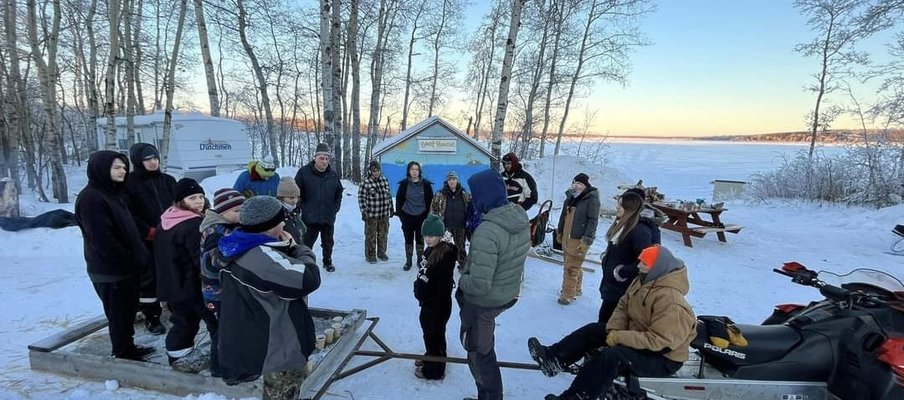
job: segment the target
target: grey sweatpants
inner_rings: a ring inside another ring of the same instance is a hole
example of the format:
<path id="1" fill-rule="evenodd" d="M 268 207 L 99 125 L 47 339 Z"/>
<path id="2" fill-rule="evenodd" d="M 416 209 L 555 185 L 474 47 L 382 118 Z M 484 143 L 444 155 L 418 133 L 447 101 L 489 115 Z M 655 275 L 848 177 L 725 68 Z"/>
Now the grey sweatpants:
<path id="1" fill-rule="evenodd" d="M 495 319 L 504 311 L 514 305 L 515 301 L 498 308 L 487 308 L 470 303 L 459 298 L 461 325 L 460 337 L 462 345 L 467 352 L 468 365 L 476 384 L 478 391 L 478 400 L 503 400 L 503 387 L 501 374 L 495 351 Z"/>

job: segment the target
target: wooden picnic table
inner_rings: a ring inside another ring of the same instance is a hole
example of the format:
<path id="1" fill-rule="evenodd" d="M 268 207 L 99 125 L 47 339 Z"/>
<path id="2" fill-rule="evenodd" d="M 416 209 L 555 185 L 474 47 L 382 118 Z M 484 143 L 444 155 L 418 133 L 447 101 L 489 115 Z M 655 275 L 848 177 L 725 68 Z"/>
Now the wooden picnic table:
<path id="1" fill-rule="evenodd" d="M 720 242 L 727 242 L 725 232 L 737 234 L 743 227 L 738 225 L 724 224 L 721 220 L 719 216 L 728 209 L 722 208 L 701 208 L 693 210 L 687 210 L 675 207 L 675 205 L 667 202 L 654 202 L 649 205 L 665 214 L 668 220 L 660 226 L 663 228 L 681 233 L 686 246 L 693 247 L 691 237 L 703 238 L 707 233 L 715 232 Z"/>

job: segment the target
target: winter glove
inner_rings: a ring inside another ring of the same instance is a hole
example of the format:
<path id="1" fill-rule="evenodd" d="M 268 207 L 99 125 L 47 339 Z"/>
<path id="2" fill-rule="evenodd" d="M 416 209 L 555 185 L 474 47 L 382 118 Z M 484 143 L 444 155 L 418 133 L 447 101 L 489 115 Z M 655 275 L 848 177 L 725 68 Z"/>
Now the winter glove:
<path id="1" fill-rule="evenodd" d="M 748 342 L 739 329 L 731 320 L 726 317 L 718 318 L 706 318 L 704 321 L 705 327 L 711 343 L 716 346 L 723 349 L 727 348 L 731 345 L 742 347 L 746 347 Z"/>
<path id="2" fill-rule="evenodd" d="M 556 241 L 561 244 L 562 242 L 563 244 L 563 236 L 561 232 L 559 231 L 557 231 L 556 236 Z"/>
<path id="3" fill-rule="evenodd" d="M 586 253 L 590 246 L 590 243 L 584 239 L 581 239 L 580 243 L 577 245 L 576 250 L 580 253 Z"/>
<path id="4" fill-rule="evenodd" d="M 614 347 L 618 344 L 617 331 L 615 330 L 610 330 L 607 335 L 606 340 L 606 345 L 609 347 Z"/>
<path id="5" fill-rule="evenodd" d="M 152 241 L 155 239 L 156 233 L 156 229 L 155 227 L 151 227 L 148 232 L 147 236 L 144 239 L 148 241 Z"/>

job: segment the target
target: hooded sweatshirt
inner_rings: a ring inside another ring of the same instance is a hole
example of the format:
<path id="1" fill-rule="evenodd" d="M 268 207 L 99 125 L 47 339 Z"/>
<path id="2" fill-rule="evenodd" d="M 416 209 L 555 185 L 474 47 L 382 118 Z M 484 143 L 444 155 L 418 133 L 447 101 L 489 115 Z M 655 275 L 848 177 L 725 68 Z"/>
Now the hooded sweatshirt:
<path id="1" fill-rule="evenodd" d="M 200 254 L 201 234 L 200 230 L 201 216 L 197 213 L 172 206 L 165 211 L 157 228 L 157 236 L 153 248 L 155 257 L 157 281 L 157 296 L 161 301 L 176 302 L 190 301 L 195 302 L 201 302 Z"/>
<path id="2" fill-rule="evenodd" d="M 524 170 L 517 156 L 513 152 L 505 155 L 511 161 L 510 172 L 502 172 L 507 191 L 507 196 L 510 201 L 519 205 L 525 210 L 529 210 L 538 201 L 538 195 L 535 181 L 531 175 Z"/>
<path id="3" fill-rule="evenodd" d="M 102 150 L 92 154 L 87 165 L 88 184 L 77 196 L 75 207 L 76 219 L 84 239 L 84 254 L 90 279 L 96 283 L 114 282 L 138 275 L 138 266 L 143 264 L 148 254 L 137 227 L 127 206 L 125 186 L 130 177 L 127 173 L 124 183 L 114 182 L 110 175 L 114 159 L 119 159 L 125 164 L 128 172 L 129 161 L 123 154 L 114 151 Z"/>
<path id="4" fill-rule="evenodd" d="M 303 367 L 314 348 L 315 336 L 313 321 L 304 298 L 320 286 L 320 275 L 312 251 L 304 245 L 291 246 L 260 233 L 246 233 L 239 228 L 221 239 L 217 250 L 227 265 L 221 272 L 220 279 L 222 287 L 221 299 L 223 312 L 220 317 L 220 362 L 223 379 L 244 379 L 264 373 L 293 370 Z"/>
<path id="5" fill-rule="evenodd" d="M 137 143 L 130 147 L 129 156 L 134 168 L 126 182 L 126 189 L 128 193 L 129 207 L 142 238 L 149 240 L 153 239 L 150 228 L 155 228 L 159 224 L 162 213 L 174 203 L 174 189 L 176 182 L 175 178 L 158 170 L 154 171 L 149 171 L 145 169 L 141 155 L 150 152 L 159 153 L 153 145 L 146 143 Z"/>
<path id="6" fill-rule="evenodd" d="M 520 207 L 507 201 L 504 184 L 499 173 L 494 170 L 485 170 L 470 177 L 468 183 L 472 191 L 472 199 L 475 209 L 485 215 L 481 223 L 477 227 L 471 238 L 470 255 L 459 281 L 459 286 L 464 296 L 465 301 L 484 307 L 494 308 L 504 306 L 513 302 L 519 296 L 525 261 L 529 247 L 529 224 L 526 212 Z"/>
<path id="7" fill-rule="evenodd" d="M 606 326 L 607 331 L 615 331 L 617 344 L 640 350 L 663 352 L 665 357 L 675 362 L 686 362 L 689 356 L 688 347 L 696 335 L 696 317 L 685 297 L 689 290 L 687 270 L 683 261 L 674 257 L 668 249 L 660 247 L 660 251 L 652 269 L 646 276 L 642 275 L 635 279 L 619 302 L 617 307 Z"/>

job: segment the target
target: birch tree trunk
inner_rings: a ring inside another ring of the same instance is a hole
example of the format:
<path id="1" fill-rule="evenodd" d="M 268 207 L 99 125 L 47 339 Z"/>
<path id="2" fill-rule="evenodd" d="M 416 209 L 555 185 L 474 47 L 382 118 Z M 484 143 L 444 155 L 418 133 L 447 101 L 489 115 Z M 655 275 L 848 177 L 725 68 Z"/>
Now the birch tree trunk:
<path id="1" fill-rule="evenodd" d="M 431 82 L 431 87 L 428 110 L 428 117 L 433 115 L 434 108 L 437 98 L 437 81 L 439 73 L 439 67 L 440 53 L 443 36 L 449 17 L 450 8 L 451 8 L 450 0 L 442 0 L 442 9 L 439 17 L 440 21 L 436 31 L 434 34 L 433 47 L 434 52 L 433 71 Z"/>
<path id="2" fill-rule="evenodd" d="M 551 16 L 554 20 L 553 30 L 554 34 L 552 54 L 550 60 L 550 65 L 544 105 L 543 118 L 543 126 L 541 132 L 539 152 L 539 157 L 543 158 L 545 154 L 545 145 L 551 117 L 551 111 L 552 95 L 557 83 L 557 79 L 555 74 L 559 55 L 561 34 L 565 27 L 567 5 L 562 3 L 561 0 L 553 0 L 552 5 L 553 10 Z"/>
<path id="3" fill-rule="evenodd" d="M 276 150 L 277 140 L 274 124 L 273 115 L 270 105 L 267 82 L 255 53 L 247 37 L 248 18 L 244 4 L 244 0 L 237 0 L 238 11 L 239 33 L 241 42 L 245 51 L 248 56 L 258 82 L 261 95 L 261 101 L 266 120 L 266 136 L 270 144 L 263 143 L 262 150 L 262 154 L 269 154 L 273 159 L 276 166 L 281 166 L 280 161 Z"/>
<path id="4" fill-rule="evenodd" d="M 3 0 L 4 10 L 4 35 L 8 53 L 9 66 L 6 72 L 6 94 L 4 104 L 4 118 L 6 122 L 8 138 L 6 159 L 8 175 L 15 186 L 17 193 L 21 193 L 22 184 L 19 174 L 19 139 L 23 134 L 23 127 L 28 123 L 25 119 L 23 94 L 19 89 L 23 86 L 19 62 L 19 55 L 17 51 L 10 51 L 16 49 L 17 37 L 16 27 L 17 21 L 16 0 Z M 14 198 L 16 214 L 12 216 L 18 216 L 18 197 Z"/>
<path id="5" fill-rule="evenodd" d="M 201 53 L 204 66 L 209 100 L 210 115 L 218 118 L 220 106 L 215 73 L 209 45 L 207 27 L 204 14 L 203 5 L 203 0 L 194 0 L 194 6 L 197 25 Z"/>
<path id="6" fill-rule="evenodd" d="M 50 162 L 53 196 L 61 203 L 68 203 L 68 191 L 61 153 L 63 144 L 60 138 L 61 125 L 57 105 L 57 86 L 59 79 L 59 74 L 57 58 L 61 17 L 61 9 L 60 0 L 52 0 L 53 13 L 50 32 L 45 30 L 42 40 L 45 44 L 46 54 L 46 61 L 40 47 L 37 33 L 38 24 L 36 0 L 28 0 L 27 4 L 28 14 L 28 33 L 32 57 L 35 63 L 41 88 L 43 110 L 47 119 L 46 124 L 47 128 L 44 137 L 50 157 Z"/>
<path id="7" fill-rule="evenodd" d="M 420 18 L 423 13 L 426 2 L 420 1 L 412 22 L 412 28 L 409 40 L 404 94 L 401 126 L 401 130 L 404 131 L 407 127 L 407 123 L 410 106 L 409 96 L 412 83 L 411 72 L 412 68 L 415 43 L 420 37 L 417 36 L 417 31 L 419 27 L 419 22 Z"/>
<path id="8" fill-rule="evenodd" d="M 352 174 L 351 178 L 356 182 L 360 182 L 362 175 L 361 167 L 360 150 L 361 139 L 360 136 L 360 61 L 358 57 L 358 47 L 357 43 L 358 29 L 359 0 L 350 0 L 350 18 L 349 16 L 347 39 L 348 37 L 347 50 L 350 58 L 351 78 L 351 98 L 350 102 L 351 114 L 351 126 L 350 130 L 352 137 Z"/>
<path id="9" fill-rule="evenodd" d="M 180 3 L 178 22 L 174 40 L 173 49 L 166 78 L 166 88 L 165 105 L 161 145 L 159 150 L 161 155 L 160 160 L 160 169 L 165 171 L 167 162 L 172 125 L 172 119 L 173 101 L 175 86 L 175 75 L 181 44 L 183 31 L 187 10 L 187 0 L 181 0 Z"/>
<path id="10" fill-rule="evenodd" d="M 521 14 L 525 0 L 513 0 L 512 5 L 509 31 L 501 73 L 496 114 L 492 133 L 491 148 L 491 152 L 494 158 L 492 161 L 492 167 L 498 170 L 501 157 L 501 148 L 505 119 L 508 103 L 508 93 L 511 79 L 511 72 L 514 59 L 514 51 L 520 26 L 520 20 Z"/>
<path id="11" fill-rule="evenodd" d="M 105 137 L 105 148 L 109 150 L 116 150 L 118 146 L 116 142 L 115 107 L 115 77 L 119 56 L 118 30 L 122 9 L 120 0 L 109 0 L 108 7 L 109 14 L 108 17 L 109 21 L 110 53 L 108 57 L 104 83 L 105 81 L 104 114 L 106 118 Z"/>
<path id="12" fill-rule="evenodd" d="M 333 134 L 332 138 L 328 137 L 327 142 L 333 150 L 335 160 L 332 164 L 341 178 L 344 170 L 343 165 L 348 160 L 343 160 L 342 141 L 341 135 L 342 129 L 342 122 L 341 103 L 343 94 L 341 88 L 340 41 L 341 24 L 340 5 L 340 0 L 333 0 L 331 10 L 330 33 L 331 81 L 331 98 L 333 114 L 332 124 L 333 126 L 331 130 Z"/>
<path id="13" fill-rule="evenodd" d="M 135 72 L 134 57 L 134 45 L 138 45 L 132 42 L 132 20 L 134 12 L 133 0 L 123 0 L 123 33 L 121 39 L 123 46 L 125 66 L 124 77 L 126 88 L 127 103 L 125 108 L 126 114 L 127 145 L 130 147 L 136 140 L 134 118 L 136 111 L 137 104 L 135 92 L 135 81 L 138 76 Z"/>
<path id="14" fill-rule="evenodd" d="M 554 151 L 554 155 L 559 155 L 560 147 L 562 137 L 569 113 L 571 103 L 573 99 L 577 83 L 581 76 L 581 72 L 585 61 L 585 56 L 587 49 L 587 45 L 593 24 L 598 15 L 596 15 L 596 9 L 598 5 L 598 0 L 592 0 L 582 36 L 580 48 L 578 55 L 576 68 L 571 77 L 571 80 L 562 117 L 559 124 Z"/>
<path id="15" fill-rule="evenodd" d="M 546 61 L 545 57 L 547 44 L 548 40 L 551 16 L 547 16 L 546 0 L 540 0 L 539 9 L 539 14 L 543 21 L 541 39 L 539 45 L 539 52 L 536 62 L 533 67 L 530 89 L 525 107 L 525 118 L 521 135 L 522 143 L 519 154 L 519 158 L 524 159 L 526 155 L 532 138 L 533 130 L 533 110 L 537 97 L 543 74 L 546 67 Z"/>
<path id="16" fill-rule="evenodd" d="M 143 0 L 139 0 L 135 9 L 139 10 L 137 17 L 133 16 L 135 23 L 133 34 L 131 39 L 134 52 L 134 57 L 132 60 L 134 77 L 132 77 L 135 87 L 136 113 L 139 115 L 145 115 L 145 108 L 143 96 L 141 73 L 141 68 L 143 59 L 143 55 L 141 43 L 141 32 L 143 17 Z"/>
<path id="17" fill-rule="evenodd" d="M 337 111 L 334 107 L 332 99 L 334 89 L 333 85 L 331 47 L 332 43 L 330 24 L 332 0 L 320 0 L 320 45 L 321 81 L 323 108 L 323 139 L 333 150 L 332 145 L 335 136 L 333 120 Z"/>
<path id="18" fill-rule="evenodd" d="M 380 117 L 379 113 L 380 109 L 382 82 L 385 38 L 387 33 L 389 18 L 388 2 L 392 0 L 380 0 L 380 5 L 378 17 L 378 27 L 375 47 L 371 59 L 371 89 L 370 112 L 368 124 L 368 129 L 367 148 L 372 148 L 376 140 L 379 131 Z"/>
<path id="19" fill-rule="evenodd" d="M 96 122 L 100 114 L 99 97 L 97 82 L 97 69 L 98 59 L 97 54 L 96 35 L 94 29 L 94 19 L 97 9 L 97 0 L 92 0 L 87 11 L 85 23 L 88 43 L 88 56 L 83 65 L 85 77 L 84 82 L 85 92 L 87 99 L 88 116 L 89 122 L 87 132 L 88 149 L 90 152 L 97 151 L 99 148 Z"/>

